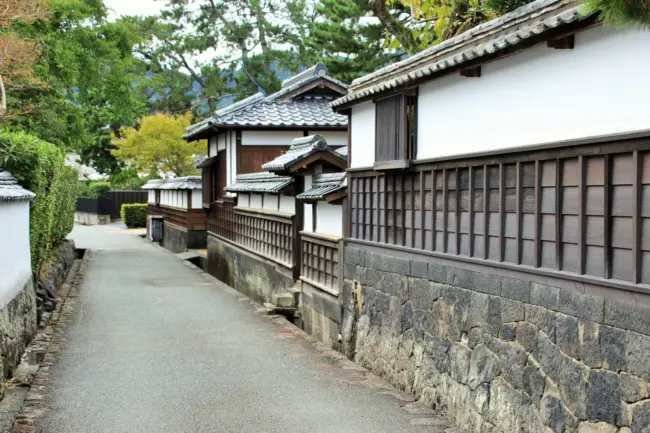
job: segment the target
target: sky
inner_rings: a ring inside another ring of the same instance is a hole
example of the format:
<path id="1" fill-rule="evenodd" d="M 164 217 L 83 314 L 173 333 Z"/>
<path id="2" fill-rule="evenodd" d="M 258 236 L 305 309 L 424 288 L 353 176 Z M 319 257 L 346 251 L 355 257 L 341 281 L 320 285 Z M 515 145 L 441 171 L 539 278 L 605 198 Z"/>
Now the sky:
<path id="1" fill-rule="evenodd" d="M 152 15 L 158 13 L 163 7 L 165 3 L 164 1 L 145 0 L 105 0 L 105 3 L 111 11 L 111 20 L 123 15 Z"/>

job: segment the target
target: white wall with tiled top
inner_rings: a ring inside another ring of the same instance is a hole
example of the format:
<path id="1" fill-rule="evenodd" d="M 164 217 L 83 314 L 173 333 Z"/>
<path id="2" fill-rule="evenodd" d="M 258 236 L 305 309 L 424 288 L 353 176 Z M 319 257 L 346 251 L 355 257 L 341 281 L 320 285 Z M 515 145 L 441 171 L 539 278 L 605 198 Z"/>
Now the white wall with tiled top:
<path id="1" fill-rule="evenodd" d="M 20 292 L 31 277 L 31 266 L 29 220 L 29 201 L 13 201 L 9 202 L 0 202 L 0 309 L 8 303 Z"/>
<path id="2" fill-rule="evenodd" d="M 361 168 L 372 167 L 375 161 L 375 104 L 372 102 L 366 102 L 352 107 L 351 124 L 351 152 L 350 168 Z"/>
<path id="3" fill-rule="evenodd" d="M 482 65 L 481 78 L 464 78 L 457 74 L 432 81 L 419 87 L 418 116 L 418 159 L 431 158 L 466 154 L 560 141 L 650 129 L 650 82 L 648 75 L 650 68 L 650 32 L 635 29 L 621 30 L 599 26 L 575 34 L 575 48 L 561 50 L 549 48 L 542 44 L 496 61 Z M 355 112 L 353 108 L 352 167 L 368 165 L 367 154 L 371 153 L 366 139 L 358 138 L 361 131 L 355 131 L 355 125 L 366 121 L 365 130 L 370 135 L 375 129 L 365 117 L 355 120 Z M 370 109 L 356 109 L 364 113 Z"/>

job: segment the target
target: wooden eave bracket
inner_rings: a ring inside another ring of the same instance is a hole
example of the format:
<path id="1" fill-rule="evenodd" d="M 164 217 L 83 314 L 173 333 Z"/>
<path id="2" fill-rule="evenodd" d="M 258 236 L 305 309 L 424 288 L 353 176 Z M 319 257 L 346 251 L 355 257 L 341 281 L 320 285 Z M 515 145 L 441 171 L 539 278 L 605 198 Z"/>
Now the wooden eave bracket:
<path id="1" fill-rule="evenodd" d="M 551 39 L 547 41 L 547 47 L 557 49 L 574 49 L 575 41 L 575 35 L 571 34 L 559 38 Z"/>
<path id="2" fill-rule="evenodd" d="M 481 66 L 480 65 L 462 69 L 460 71 L 460 76 L 470 78 L 477 78 L 481 77 Z"/>

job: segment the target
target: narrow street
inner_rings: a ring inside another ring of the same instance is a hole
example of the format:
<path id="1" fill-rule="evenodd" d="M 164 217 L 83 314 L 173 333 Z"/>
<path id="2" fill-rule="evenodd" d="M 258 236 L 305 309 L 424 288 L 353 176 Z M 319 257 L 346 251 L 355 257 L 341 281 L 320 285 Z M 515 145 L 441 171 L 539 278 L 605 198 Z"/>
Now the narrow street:
<path id="1" fill-rule="evenodd" d="M 451 432 L 438 420 L 430 419 L 416 403 L 408 405 L 403 396 L 386 383 L 333 353 L 319 348 L 299 330 L 256 312 L 250 303 L 187 266 L 172 254 L 116 226 L 76 226 L 72 234 L 78 247 L 92 249 L 73 323 L 65 330 L 65 340 L 56 364 L 51 367 L 45 400 L 47 408 L 41 431 L 49 433 L 230 432 L 329 432 Z"/>

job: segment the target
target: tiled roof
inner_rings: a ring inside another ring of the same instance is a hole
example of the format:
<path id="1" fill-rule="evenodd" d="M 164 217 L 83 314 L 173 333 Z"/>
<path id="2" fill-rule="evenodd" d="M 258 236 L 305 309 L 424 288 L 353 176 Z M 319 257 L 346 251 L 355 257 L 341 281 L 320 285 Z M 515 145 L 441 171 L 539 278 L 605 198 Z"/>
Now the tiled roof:
<path id="1" fill-rule="evenodd" d="M 286 176 L 279 176 L 272 173 L 264 172 L 256 173 L 237 175 L 235 183 L 227 186 L 225 190 L 229 192 L 246 192 L 269 193 L 278 193 L 290 185 L 294 180 L 294 178 Z"/>
<path id="2" fill-rule="evenodd" d="M 337 153 L 346 159 L 348 158 L 348 146 L 346 146 L 344 147 L 338 148 L 335 152 Z"/>
<path id="3" fill-rule="evenodd" d="M 19 201 L 24 201 L 33 199 L 36 195 L 19 185 L 16 179 L 8 171 L 0 171 L 0 202 Z"/>
<path id="4" fill-rule="evenodd" d="M 206 132 L 221 127 L 256 127 L 260 126 L 279 127 L 327 127 L 344 129 L 347 125 L 347 117 L 334 113 L 330 105 L 334 98 L 322 96 L 299 96 L 294 99 L 283 99 L 290 93 L 317 80 L 326 80 L 345 90 L 349 87 L 346 84 L 327 75 L 327 67 L 321 61 L 314 66 L 283 81 L 281 90 L 268 96 L 258 93 L 238 102 L 218 110 L 209 118 L 190 126 L 183 138 L 187 140 L 196 139 Z"/>
<path id="5" fill-rule="evenodd" d="M 575 0 L 537 0 L 500 17 L 482 24 L 404 60 L 380 69 L 372 73 L 354 80 L 347 95 L 340 98 L 333 102 L 331 106 L 336 107 L 383 92 L 429 75 L 437 74 L 470 61 L 475 61 L 481 57 L 491 55 L 518 45 L 533 37 L 585 18 L 585 15 L 581 14 L 582 2 Z"/>
<path id="6" fill-rule="evenodd" d="M 225 127 L 238 126 L 307 127 L 322 127 L 345 128 L 347 124 L 347 117 L 334 112 L 330 105 L 333 98 L 314 96 L 296 100 L 265 100 L 219 117 L 215 122 L 218 126 Z"/>
<path id="7" fill-rule="evenodd" d="M 286 153 L 263 165 L 262 168 L 267 171 L 274 172 L 280 172 L 286 170 L 291 166 L 317 152 L 321 152 L 326 151 L 335 155 L 345 160 L 347 158 L 335 152 L 337 151 L 330 147 L 325 139 L 321 136 L 317 134 L 311 136 L 295 139 Z"/>
<path id="8" fill-rule="evenodd" d="M 198 176 L 190 176 L 186 177 L 169 179 L 157 179 L 149 180 L 141 189 L 154 190 L 185 190 L 202 189 L 202 177 Z"/>
<path id="9" fill-rule="evenodd" d="M 303 201 L 322 200 L 328 195 L 330 194 L 347 188 L 346 177 L 346 172 L 341 172 L 339 173 L 330 173 L 317 175 L 313 176 L 311 188 L 298 195 L 296 198 Z"/>

